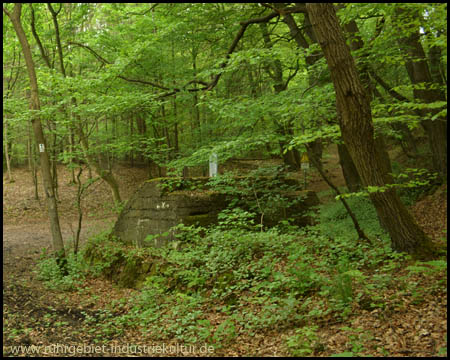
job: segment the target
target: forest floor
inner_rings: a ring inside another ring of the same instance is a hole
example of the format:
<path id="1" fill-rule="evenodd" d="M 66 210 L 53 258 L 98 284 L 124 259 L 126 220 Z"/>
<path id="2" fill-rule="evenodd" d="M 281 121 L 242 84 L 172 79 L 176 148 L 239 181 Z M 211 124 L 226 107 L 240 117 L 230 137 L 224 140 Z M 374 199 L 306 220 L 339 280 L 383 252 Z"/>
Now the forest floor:
<path id="1" fill-rule="evenodd" d="M 63 292 L 46 288 L 37 278 L 36 265 L 44 249 L 51 250 L 51 237 L 41 182 L 39 186 L 40 201 L 34 200 L 34 189 L 29 171 L 25 168 L 13 169 L 14 182 L 10 183 L 4 173 L 3 181 L 3 356 L 80 356 L 75 347 L 84 347 L 83 356 L 120 356 L 120 349 L 111 350 L 111 346 L 121 346 L 129 344 L 165 345 L 160 343 L 149 344 L 147 340 L 139 340 L 139 335 L 131 330 L 125 334 L 109 339 L 108 347 L 94 353 L 94 346 L 99 344 L 95 333 L 90 332 L 87 319 L 101 319 L 102 309 L 105 303 L 133 295 L 135 290 L 120 288 L 101 278 L 91 279 L 85 282 L 83 291 Z M 442 339 L 446 339 L 447 323 L 447 295 L 442 293 L 428 295 L 418 304 L 408 303 L 409 311 L 395 314 L 382 320 L 373 312 L 367 312 L 353 319 L 353 325 L 366 325 L 372 327 L 374 339 L 388 339 L 389 344 L 386 348 L 391 356 L 434 356 L 436 346 L 445 344 Z M 111 227 L 117 215 L 114 211 L 112 197 L 106 184 L 98 182 L 90 187 L 83 202 L 85 217 L 81 239 L 82 244 L 90 236 Z M 446 228 L 447 212 L 446 185 L 432 195 L 424 197 L 411 208 L 418 221 L 427 233 L 435 239 L 441 237 Z M 246 339 L 211 355 L 237 356 L 242 355 L 274 356 L 290 355 L 280 341 L 280 334 L 273 333 Z M 61 166 L 59 172 L 59 210 L 64 241 L 74 237 L 78 220 L 74 204 L 76 185 L 69 185 L 70 173 Z M 148 174 L 145 169 L 118 166 L 115 171 L 123 198 L 127 199 Z M 349 338 L 340 334 L 339 325 L 330 324 L 320 336 L 327 343 L 330 350 L 336 349 L 344 351 Z M 327 158 L 325 166 L 331 178 L 339 187 L 344 184 L 335 153 Z M 317 191 L 328 190 L 327 186 L 315 173 L 308 178 L 308 188 Z M 174 356 L 160 351 L 154 354 L 160 356 Z M 248 161 L 254 166 L 261 165 L 261 161 Z M 379 356 L 384 354 L 369 351 L 368 355 Z M 125 356 L 127 349 L 122 349 Z"/>

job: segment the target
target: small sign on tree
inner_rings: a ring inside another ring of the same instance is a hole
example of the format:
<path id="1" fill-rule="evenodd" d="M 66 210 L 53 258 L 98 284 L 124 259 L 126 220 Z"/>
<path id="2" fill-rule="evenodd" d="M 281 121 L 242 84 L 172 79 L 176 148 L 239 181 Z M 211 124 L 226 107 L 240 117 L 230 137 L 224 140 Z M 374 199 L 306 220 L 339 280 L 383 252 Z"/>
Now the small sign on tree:
<path id="1" fill-rule="evenodd" d="M 209 158 L 209 177 L 213 177 L 217 176 L 218 170 L 218 157 L 216 153 L 212 153 Z"/>

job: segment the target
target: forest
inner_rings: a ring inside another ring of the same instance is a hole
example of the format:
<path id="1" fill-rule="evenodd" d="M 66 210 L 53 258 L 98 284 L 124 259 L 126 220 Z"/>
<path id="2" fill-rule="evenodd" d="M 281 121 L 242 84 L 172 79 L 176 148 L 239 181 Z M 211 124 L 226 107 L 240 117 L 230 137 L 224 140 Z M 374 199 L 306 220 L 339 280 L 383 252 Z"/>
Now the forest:
<path id="1" fill-rule="evenodd" d="M 3 356 L 12 356 L 396 356 L 447 356 L 447 4 L 441 3 L 3 3 Z"/>

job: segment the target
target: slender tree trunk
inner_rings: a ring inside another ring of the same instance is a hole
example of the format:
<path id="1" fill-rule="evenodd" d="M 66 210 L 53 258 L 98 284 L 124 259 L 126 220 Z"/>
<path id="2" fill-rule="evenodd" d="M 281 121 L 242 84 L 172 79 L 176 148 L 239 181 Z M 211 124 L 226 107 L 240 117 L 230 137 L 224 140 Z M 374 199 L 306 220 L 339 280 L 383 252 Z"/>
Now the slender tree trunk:
<path id="1" fill-rule="evenodd" d="M 285 165 L 294 170 L 299 170 L 301 165 L 300 154 L 296 148 L 288 149 L 289 138 L 293 136 L 293 124 L 291 120 L 286 124 L 282 124 L 274 118 L 274 123 L 281 138 L 279 141 L 280 149 L 280 154 Z M 278 94 L 286 89 L 286 85 L 284 83 L 283 78 L 282 63 L 278 60 L 276 60 L 265 66 L 267 74 L 273 79 L 274 83 L 273 89 L 275 94 Z M 266 23 L 259 23 L 262 33 L 264 42 L 266 49 L 272 49 L 273 45 L 269 35 Z"/>
<path id="2" fill-rule="evenodd" d="M 16 2 L 12 13 L 6 12 L 11 20 L 22 48 L 30 81 L 31 96 L 30 97 L 30 106 L 36 113 L 32 118 L 32 123 L 37 145 L 39 146 L 39 150 L 44 187 L 44 191 L 46 196 L 54 250 L 58 261 L 62 269 L 65 269 L 65 254 L 63 241 L 60 228 L 56 198 L 55 197 L 50 170 L 50 164 L 41 122 L 39 117 L 40 105 L 37 80 L 34 64 L 29 44 L 24 31 L 20 20 L 22 4 Z"/>
<path id="3" fill-rule="evenodd" d="M 173 99 L 174 119 L 174 148 L 175 155 L 176 157 L 179 152 L 179 140 L 178 123 L 178 119 L 177 108 L 176 97 L 175 95 Z"/>
<path id="4" fill-rule="evenodd" d="M 164 121 L 163 130 L 164 137 L 166 138 L 166 142 L 168 149 L 170 149 L 168 153 L 168 159 L 169 161 L 172 157 L 171 153 L 172 153 L 171 147 L 171 143 L 168 127 L 166 124 L 167 122 L 165 108 L 164 103 L 161 108 L 161 113 L 163 121 Z"/>
<path id="5" fill-rule="evenodd" d="M 389 177 L 374 140 L 374 132 L 369 98 L 359 78 L 354 60 L 347 45 L 332 3 L 308 3 L 306 6 L 309 14 L 315 35 L 327 61 L 335 89 L 337 106 L 341 115 L 340 124 L 342 135 L 352 158 L 365 186 L 372 186 L 384 188 L 389 182 Z M 381 192 L 371 192 L 370 198 L 374 205 L 381 223 L 386 226 L 391 238 L 393 250 L 405 251 L 417 257 L 428 258 L 435 255 L 435 247 L 417 224 L 407 209 L 400 201 L 395 191 L 391 188 Z"/>
<path id="6" fill-rule="evenodd" d="M 416 29 L 416 24 L 412 24 L 413 29 L 407 29 L 407 36 L 402 37 L 399 41 L 399 45 L 403 51 L 408 57 L 406 60 L 407 71 L 412 84 L 416 85 L 413 90 L 414 98 L 420 100 L 425 103 L 432 103 L 438 101 L 446 101 L 445 92 L 440 89 L 433 88 L 433 78 L 420 39 L 419 28 Z M 447 119 L 442 116 L 437 117 L 434 121 L 429 118 L 443 109 L 424 109 L 418 111 L 425 120 L 421 121 L 421 124 L 427 134 L 432 156 L 433 167 L 440 175 L 445 180 L 447 176 Z M 401 18 L 405 15 L 413 18 L 421 15 L 417 13 L 413 13 L 408 8 L 399 6 L 397 10 L 398 17 Z"/>
<path id="7" fill-rule="evenodd" d="M 51 153 L 50 163 L 51 165 L 51 172 L 54 191 L 57 202 L 59 198 L 58 193 L 58 183 L 57 162 L 57 145 L 56 124 L 52 121 L 48 121 L 49 126 L 53 132 L 52 140 Z"/>
<path id="8" fill-rule="evenodd" d="M 38 187 L 38 177 L 37 173 L 38 171 L 35 158 L 35 150 L 32 151 L 33 156 L 32 163 L 32 177 L 34 189 L 34 199 L 38 201 L 40 203 Z"/>
<path id="9" fill-rule="evenodd" d="M 198 148 L 202 143 L 202 133 L 200 117 L 200 110 L 198 106 L 198 96 L 197 92 L 193 92 L 193 122 L 192 129 L 197 129 L 198 137 L 197 135 L 194 139 L 193 137 L 194 143 L 194 148 Z M 192 49 L 192 57 L 193 75 L 195 79 L 197 75 L 197 63 L 196 65 L 197 57 L 197 53 L 195 49 Z M 194 87 L 196 87 L 196 84 L 194 84 Z"/>
<path id="10" fill-rule="evenodd" d="M 115 203 L 120 205 L 121 201 L 118 184 L 113 175 L 109 161 L 109 156 L 108 159 L 108 170 L 103 169 L 99 162 L 96 162 L 94 157 L 89 152 L 88 140 L 86 134 L 88 130 L 84 131 L 81 119 L 75 117 L 78 126 L 77 129 L 79 134 L 81 145 L 85 155 L 88 164 L 89 178 L 92 179 L 91 167 L 93 167 L 101 178 L 110 186 Z M 64 62 L 57 18 L 59 11 L 55 12 L 50 4 L 47 5 L 52 15 L 55 28 L 56 41 L 60 63 L 61 72 L 64 77 L 66 77 Z M 117 135 L 117 121 L 115 117 L 112 129 L 113 138 L 115 139 Z M 76 102 L 75 98 L 72 98 L 72 106 L 76 106 Z M 106 120 L 106 128 L 107 126 L 107 118 Z"/>
<path id="11" fill-rule="evenodd" d="M 129 130 L 130 138 L 133 139 L 134 133 L 134 118 L 135 117 L 131 116 L 129 118 Z M 134 154 L 133 147 L 128 154 L 131 167 L 134 167 Z"/>
<path id="12" fill-rule="evenodd" d="M 69 150 L 72 155 L 70 158 L 71 178 L 70 184 L 74 184 L 76 183 L 75 176 L 75 170 L 73 164 L 73 156 L 75 149 L 75 144 L 74 131 L 72 127 L 73 126 L 70 126 L 69 133 Z"/>
<path id="13" fill-rule="evenodd" d="M 306 144 L 307 149 L 310 150 L 311 156 L 309 157 L 313 165 L 316 167 L 324 181 L 333 189 L 336 195 L 341 195 L 341 194 L 337 186 L 335 186 L 332 182 L 326 175 L 321 166 L 318 162 L 318 160 L 310 144 Z M 353 223 L 354 227 L 359 239 L 364 240 L 370 243 L 369 239 L 361 228 L 357 220 L 355 215 L 349 206 L 346 200 L 342 197 L 339 198 L 350 217 Z"/>
<path id="14" fill-rule="evenodd" d="M 419 155 L 415 139 L 406 124 L 393 122 L 391 125 L 392 128 L 402 134 L 402 138 L 400 142 L 402 149 L 408 157 L 417 158 Z M 372 70 L 368 70 L 370 77 L 374 79 L 379 85 L 383 87 L 388 94 L 394 98 L 400 101 L 410 101 L 400 94 L 395 91 L 379 76 Z M 375 96 L 382 97 L 380 93 L 376 89 L 376 87 L 373 87 Z"/>
<path id="15" fill-rule="evenodd" d="M 8 136 L 8 120 L 6 115 L 5 114 L 3 123 L 4 127 L 4 142 L 5 154 L 7 169 L 8 178 L 10 183 L 14 182 L 11 171 L 10 162 L 10 158 L 8 142 L 9 141 Z"/>
<path id="16" fill-rule="evenodd" d="M 284 12 L 283 17 L 289 29 L 291 37 L 293 38 L 299 48 L 309 49 L 310 45 L 298 27 L 294 17 L 290 14 Z M 318 165 L 321 171 L 323 169 L 322 158 L 323 148 L 322 139 L 318 138 L 310 142 L 307 148 L 308 157 L 310 158 L 315 157 L 316 161 L 314 166 L 318 169 Z M 304 27 L 310 39 L 315 43 L 317 42 L 314 34 L 310 29 L 310 24 L 308 14 L 304 14 Z M 320 59 L 320 55 L 317 50 L 315 52 L 307 56 L 305 60 L 308 68 L 315 64 Z M 314 86 L 315 81 L 308 72 L 308 80 L 309 86 Z M 275 5 L 275 6 L 284 7 L 284 4 Z"/>
<path id="17" fill-rule="evenodd" d="M 79 135 L 81 142 L 81 144 L 84 154 L 89 166 L 93 167 L 99 176 L 110 186 L 114 200 L 116 204 L 120 204 L 122 201 L 120 195 L 118 184 L 113 175 L 111 171 L 102 168 L 100 165 L 89 152 L 89 145 L 81 124 L 79 124 L 78 129 Z"/>
<path id="18" fill-rule="evenodd" d="M 32 154 L 31 149 L 32 143 L 31 139 L 30 134 L 27 135 L 29 135 L 27 139 L 27 157 L 28 169 L 31 173 L 32 168 L 31 159 Z"/>
<path id="19" fill-rule="evenodd" d="M 38 201 L 40 201 L 39 197 L 38 188 L 37 170 L 36 159 L 36 148 L 33 144 L 32 135 L 31 130 L 32 132 L 32 126 L 28 126 L 28 137 L 29 155 L 29 159 L 30 173 L 31 173 L 34 190 L 34 199 Z"/>

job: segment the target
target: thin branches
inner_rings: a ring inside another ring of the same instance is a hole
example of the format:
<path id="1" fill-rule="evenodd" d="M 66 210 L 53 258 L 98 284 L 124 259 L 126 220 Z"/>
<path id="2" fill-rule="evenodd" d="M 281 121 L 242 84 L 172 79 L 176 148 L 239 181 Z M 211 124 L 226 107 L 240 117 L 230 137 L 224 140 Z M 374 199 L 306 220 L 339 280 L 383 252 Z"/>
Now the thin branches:
<path id="1" fill-rule="evenodd" d="M 222 75 L 222 71 L 219 71 L 210 82 L 196 79 L 191 80 L 181 87 L 170 88 L 161 84 L 152 81 L 129 78 L 119 74 L 117 77 L 126 81 L 145 85 L 149 85 L 159 89 L 168 91 L 169 92 L 159 95 L 158 100 L 175 94 L 182 91 L 194 92 L 201 91 L 210 91 L 217 85 Z M 275 11 L 265 16 L 255 18 L 240 22 L 240 28 L 232 42 L 225 56 L 225 58 L 219 66 L 219 70 L 223 69 L 228 65 L 231 55 L 235 50 L 239 42 L 243 36 L 248 26 L 252 24 L 265 23 L 276 17 L 278 17 L 282 14 L 289 14 L 293 13 L 306 12 L 306 8 L 304 4 L 298 4 L 292 7 L 287 7 L 283 9 L 275 9 Z M 87 45 L 72 41 L 71 40 L 68 44 L 79 46 L 87 50 L 96 57 L 96 59 L 105 64 L 113 64 L 104 58 L 93 49 Z M 187 87 L 192 84 L 199 84 L 203 87 L 187 88 Z M 134 15 L 143 15 L 154 8 L 153 6 L 152 8 L 143 13 Z M 297 70 L 296 70 L 292 77 L 296 74 Z M 288 81 L 292 79 L 289 77 Z"/>

